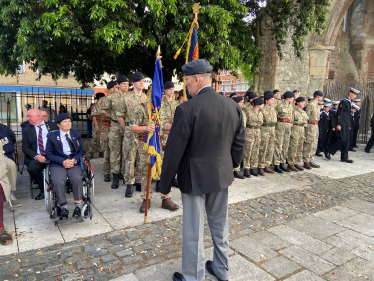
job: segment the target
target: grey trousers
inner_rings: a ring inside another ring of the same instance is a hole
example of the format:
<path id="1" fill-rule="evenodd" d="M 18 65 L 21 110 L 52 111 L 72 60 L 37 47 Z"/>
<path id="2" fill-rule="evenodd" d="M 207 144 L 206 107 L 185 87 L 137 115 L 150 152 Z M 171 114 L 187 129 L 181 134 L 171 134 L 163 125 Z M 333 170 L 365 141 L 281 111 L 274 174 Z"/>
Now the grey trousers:
<path id="1" fill-rule="evenodd" d="M 201 281 L 205 279 L 205 263 L 204 240 L 204 205 L 206 211 L 209 228 L 211 233 L 214 246 L 213 261 L 213 270 L 218 278 L 224 280 L 228 280 L 228 273 L 229 269 L 228 262 L 229 240 L 228 221 L 228 188 L 219 192 L 197 196 L 182 193 L 183 211 L 183 233 L 182 256 L 182 269 L 184 281 Z"/>
<path id="2" fill-rule="evenodd" d="M 53 188 L 56 192 L 58 199 L 59 204 L 67 202 L 66 198 L 66 194 L 65 187 L 67 177 L 68 177 L 72 185 L 74 200 L 77 201 L 81 200 L 83 195 L 83 187 L 82 174 L 82 170 L 80 166 L 75 166 L 68 169 L 57 167 L 50 167 L 50 174 L 53 185 Z"/>

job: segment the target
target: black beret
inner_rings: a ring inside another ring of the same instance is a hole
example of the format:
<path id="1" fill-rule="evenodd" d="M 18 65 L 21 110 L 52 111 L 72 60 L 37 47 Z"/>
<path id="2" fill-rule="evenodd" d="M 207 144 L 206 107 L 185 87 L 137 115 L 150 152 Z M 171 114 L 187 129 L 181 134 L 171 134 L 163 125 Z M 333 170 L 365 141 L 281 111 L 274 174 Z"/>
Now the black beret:
<path id="1" fill-rule="evenodd" d="M 264 100 L 261 99 L 261 98 L 257 98 L 253 100 L 254 105 L 260 105 L 264 104 Z"/>
<path id="2" fill-rule="evenodd" d="M 264 94 L 264 99 L 267 100 L 274 98 L 274 96 L 273 92 L 269 91 L 266 91 Z"/>
<path id="3" fill-rule="evenodd" d="M 164 88 L 165 89 L 175 88 L 174 87 L 174 83 L 170 81 L 166 82 L 165 81 Z"/>
<path id="4" fill-rule="evenodd" d="M 320 91 L 315 91 L 314 93 L 314 97 L 315 95 L 322 96 L 323 96 L 323 93 Z"/>
<path id="5" fill-rule="evenodd" d="M 237 103 L 238 103 L 244 100 L 243 97 L 237 97 L 239 96 L 231 98 Z"/>
<path id="6" fill-rule="evenodd" d="M 303 97 L 298 97 L 296 100 L 296 102 L 301 102 L 305 101 L 305 98 Z"/>
<path id="7" fill-rule="evenodd" d="M 275 94 L 279 92 L 280 92 L 280 91 L 276 89 L 277 90 L 273 90 L 273 94 Z"/>
<path id="8" fill-rule="evenodd" d="M 235 93 L 231 93 L 229 97 L 232 98 L 232 97 L 238 95 Z"/>
<path id="9" fill-rule="evenodd" d="M 249 99 L 252 99 L 257 98 L 257 95 L 253 92 L 247 92 L 246 95 Z"/>
<path id="10" fill-rule="evenodd" d="M 128 82 L 128 78 L 126 76 L 122 75 L 118 77 L 117 80 L 117 84 L 119 84 L 123 82 Z"/>
<path id="11" fill-rule="evenodd" d="M 96 92 L 95 99 L 100 99 L 100 98 L 105 96 L 105 94 L 101 92 L 98 92 L 97 94 Z"/>
<path id="12" fill-rule="evenodd" d="M 182 66 L 182 70 L 185 76 L 193 75 L 198 74 L 211 73 L 212 71 L 212 67 L 209 62 L 205 59 L 200 59 L 196 60 L 193 60 Z"/>
<path id="13" fill-rule="evenodd" d="M 58 115 L 57 115 L 54 120 L 55 123 L 59 123 L 64 120 L 66 119 L 70 119 L 70 115 L 67 113 L 62 113 Z"/>
<path id="14" fill-rule="evenodd" d="M 182 88 L 179 92 L 179 97 L 184 96 L 184 93 Z"/>
<path id="15" fill-rule="evenodd" d="M 293 98 L 294 97 L 294 93 L 289 91 L 288 91 L 284 93 L 283 96 L 285 98 Z"/>
<path id="16" fill-rule="evenodd" d="M 299 92 L 296 90 L 293 91 L 294 94 Z"/>
<path id="17" fill-rule="evenodd" d="M 110 81 L 109 83 L 108 81 L 107 88 L 107 89 L 111 89 L 112 88 L 116 85 L 117 85 L 117 82 L 115 81 Z"/>
<path id="18" fill-rule="evenodd" d="M 144 78 L 143 74 L 139 72 L 136 72 L 132 75 L 131 80 L 133 82 L 137 82 L 143 79 L 144 79 Z"/>

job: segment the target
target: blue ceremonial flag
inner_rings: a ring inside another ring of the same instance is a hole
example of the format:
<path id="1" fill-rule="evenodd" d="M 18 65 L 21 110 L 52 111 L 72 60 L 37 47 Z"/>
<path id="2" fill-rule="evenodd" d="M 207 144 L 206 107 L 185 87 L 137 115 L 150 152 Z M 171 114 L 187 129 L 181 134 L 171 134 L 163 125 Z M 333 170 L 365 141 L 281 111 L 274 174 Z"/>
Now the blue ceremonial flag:
<path id="1" fill-rule="evenodd" d="M 160 115 L 161 103 L 164 91 L 163 78 L 160 57 L 157 57 L 156 63 L 152 85 L 152 91 L 151 95 L 149 95 L 147 104 L 148 108 L 149 124 L 153 123 L 155 126 L 155 133 L 148 133 L 145 141 L 144 150 L 150 154 L 151 172 L 152 178 L 155 179 L 160 176 L 161 172 L 161 162 L 160 133 Z"/>

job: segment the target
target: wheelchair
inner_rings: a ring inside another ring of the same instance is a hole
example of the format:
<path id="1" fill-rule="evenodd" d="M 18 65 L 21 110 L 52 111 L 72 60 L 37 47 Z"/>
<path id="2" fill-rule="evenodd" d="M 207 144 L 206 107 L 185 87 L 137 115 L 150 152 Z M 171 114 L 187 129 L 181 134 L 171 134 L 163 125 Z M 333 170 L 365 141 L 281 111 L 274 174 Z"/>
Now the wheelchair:
<path id="1" fill-rule="evenodd" d="M 93 211 L 92 204 L 94 201 L 94 173 L 88 159 L 84 158 L 81 162 L 82 173 L 83 189 L 83 193 L 81 213 L 81 217 L 78 218 L 83 221 L 89 218 L 92 220 L 93 215 Z M 53 183 L 50 177 L 50 166 L 48 160 L 46 169 L 43 170 L 43 176 L 44 188 L 45 202 L 46 210 L 50 216 L 50 219 L 53 219 L 56 227 L 59 222 L 67 220 L 60 220 L 59 216 L 60 208 L 58 205 L 58 198 L 53 188 Z M 66 189 L 66 193 L 70 193 L 72 190 L 72 186 L 69 179 L 67 178 L 65 187 Z"/>

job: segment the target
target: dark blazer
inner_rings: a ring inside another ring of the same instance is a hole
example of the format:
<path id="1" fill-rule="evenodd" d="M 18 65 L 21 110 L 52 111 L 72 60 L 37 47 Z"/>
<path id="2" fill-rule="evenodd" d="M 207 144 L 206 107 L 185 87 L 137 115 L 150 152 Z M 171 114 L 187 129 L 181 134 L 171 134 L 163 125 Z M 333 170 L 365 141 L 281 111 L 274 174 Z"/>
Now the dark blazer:
<path id="1" fill-rule="evenodd" d="M 334 128 L 335 129 L 336 129 L 337 121 L 337 111 L 335 109 L 331 109 L 329 110 L 330 118 L 330 129 Z"/>
<path id="2" fill-rule="evenodd" d="M 0 124 L 0 139 L 7 137 L 9 142 L 4 146 L 3 147 L 4 153 L 8 158 L 13 160 L 13 158 L 12 154 L 15 150 L 16 137 L 15 136 L 14 132 L 7 126 L 3 124 Z"/>
<path id="3" fill-rule="evenodd" d="M 337 113 L 337 125 L 351 127 L 352 114 L 351 107 L 351 102 L 348 100 L 344 98 L 345 99 L 342 99 L 339 105 Z"/>
<path id="4" fill-rule="evenodd" d="M 35 129 L 36 128 L 32 125 L 26 129 L 25 133 L 22 134 L 22 149 L 25 155 L 25 159 L 24 162 L 27 167 L 30 162 L 30 161 L 34 160 L 34 157 L 37 156 L 37 137 Z M 48 131 L 58 130 L 58 126 L 54 123 L 49 121 L 45 123 Z"/>
<path id="5" fill-rule="evenodd" d="M 174 119 L 165 150 L 162 168 L 160 187 L 160 193 L 168 194 L 173 180 L 177 172 L 180 191 L 187 194 L 197 195 L 218 192 L 227 188 L 233 181 L 233 168 L 239 166 L 244 153 L 245 135 L 242 112 L 236 102 L 215 92 L 213 88 L 207 87 L 200 91 L 196 97 L 176 107 Z"/>
<path id="6" fill-rule="evenodd" d="M 70 137 L 76 151 L 72 157 L 67 157 L 63 152 L 63 148 L 62 143 L 60 137 L 60 130 L 50 132 L 47 136 L 46 153 L 46 157 L 50 162 L 50 167 L 63 167 L 62 162 L 67 159 L 75 159 L 76 161 L 75 165 L 80 165 L 80 157 L 84 156 L 85 152 L 83 145 L 83 141 L 82 141 L 80 132 L 75 130 L 70 130 Z"/>

